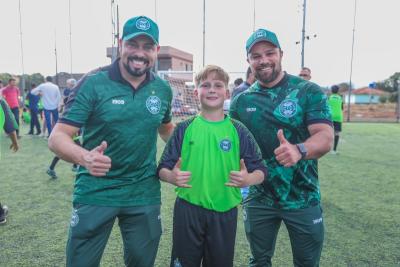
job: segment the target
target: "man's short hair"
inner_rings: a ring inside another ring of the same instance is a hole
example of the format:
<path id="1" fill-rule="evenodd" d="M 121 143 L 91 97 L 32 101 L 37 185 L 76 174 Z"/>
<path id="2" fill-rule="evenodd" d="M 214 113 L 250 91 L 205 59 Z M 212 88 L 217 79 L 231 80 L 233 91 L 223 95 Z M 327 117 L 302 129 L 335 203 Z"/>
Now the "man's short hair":
<path id="1" fill-rule="evenodd" d="M 68 84 L 70 84 L 74 87 L 75 86 L 77 82 L 76 79 L 72 78 L 69 79 L 65 82 Z"/>
<path id="2" fill-rule="evenodd" d="M 246 72 L 246 80 L 247 80 L 252 72 L 251 67 L 249 66 Z"/>
<path id="3" fill-rule="evenodd" d="M 54 79 L 50 76 L 47 76 L 46 79 L 47 82 L 52 82 L 53 80 Z"/>
<path id="4" fill-rule="evenodd" d="M 241 78 L 237 78 L 236 80 L 235 78 L 234 84 L 236 87 L 243 83 L 243 79 Z"/>
<path id="5" fill-rule="evenodd" d="M 10 78 L 8 81 L 9 83 L 13 81 L 17 81 L 16 80 L 15 78 Z"/>
<path id="6" fill-rule="evenodd" d="M 229 83 L 229 76 L 227 72 L 220 67 L 215 65 L 207 65 L 201 70 L 197 73 L 195 79 L 195 84 L 197 88 L 201 82 L 202 81 L 206 79 L 211 73 L 215 73 L 217 78 L 224 82 L 224 83 L 227 87 Z"/>
<path id="7" fill-rule="evenodd" d="M 337 94 L 339 91 L 339 86 L 335 85 L 334 84 L 331 88 L 331 92 L 335 94 Z"/>
<path id="8" fill-rule="evenodd" d="M 302 70 L 306 70 L 310 72 L 311 74 L 311 69 L 307 67 L 303 67 Z"/>

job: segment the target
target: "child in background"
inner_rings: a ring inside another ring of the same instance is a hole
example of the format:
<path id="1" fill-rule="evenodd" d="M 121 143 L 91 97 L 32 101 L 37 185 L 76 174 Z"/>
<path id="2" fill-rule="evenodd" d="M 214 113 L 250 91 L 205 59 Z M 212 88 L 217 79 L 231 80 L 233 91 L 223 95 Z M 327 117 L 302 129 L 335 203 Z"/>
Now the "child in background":
<path id="1" fill-rule="evenodd" d="M 28 112 L 27 108 L 23 108 L 22 117 L 22 119 L 23 123 L 28 124 L 30 124 L 31 120 L 31 117 L 29 111 Z"/>
<path id="2" fill-rule="evenodd" d="M 177 186 L 176 190 L 177 196 L 174 209 L 173 228 L 173 243 L 171 261 L 171 266 L 222 266 L 226 267 L 233 266 L 234 249 L 237 223 L 237 208 L 242 199 L 240 191 L 241 187 L 262 183 L 267 173 L 257 144 L 251 134 L 243 124 L 224 115 L 223 105 L 227 95 L 229 76 L 223 69 L 217 66 L 206 66 L 195 78 L 195 95 L 199 98 L 201 107 L 200 114 L 178 124 L 172 136 L 167 143 L 158 167 L 158 174 L 161 180 Z"/>
<path id="3" fill-rule="evenodd" d="M 60 159 L 59 157 L 55 156 L 54 157 L 49 167 L 46 172 L 50 177 L 52 179 L 56 179 L 58 178 L 56 173 L 55 171 L 55 167 L 58 162 Z M 73 141 L 76 142 L 74 143 L 80 146 L 81 144 L 80 140 L 81 136 L 79 135 L 80 133 L 79 131 L 78 133 L 75 137 L 74 135 Z M 79 171 L 78 170 L 78 165 L 74 163 L 72 167 L 72 171 L 75 172 Z"/>

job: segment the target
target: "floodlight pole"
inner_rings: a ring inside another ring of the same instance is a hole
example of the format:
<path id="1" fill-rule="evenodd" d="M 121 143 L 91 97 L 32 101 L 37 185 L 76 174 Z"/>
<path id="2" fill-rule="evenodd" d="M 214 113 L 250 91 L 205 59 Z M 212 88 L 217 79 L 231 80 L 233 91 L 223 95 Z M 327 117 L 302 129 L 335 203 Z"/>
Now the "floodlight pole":
<path id="1" fill-rule="evenodd" d="M 70 73 L 71 79 L 73 76 L 73 69 L 72 46 L 72 31 L 71 14 L 71 0 L 69 0 L 69 36 L 70 60 Z"/>
<path id="2" fill-rule="evenodd" d="M 205 9 L 206 5 L 205 0 L 203 0 L 203 60 L 202 58 L 203 68 L 205 65 Z"/>
<path id="3" fill-rule="evenodd" d="M 255 32 L 256 13 L 256 0 L 253 0 L 253 32 Z"/>
<path id="4" fill-rule="evenodd" d="M 20 94 L 21 94 L 24 100 L 25 97 L 25 80 L 24 63 L 24 59 L 23 44 L 22 25 L 21 5 L 21 0 L 19 0 L 19 20 L 20 38 L 21 56 L 22 78 L 21 76 L 21 90 Z"/>
<path id="5" fill-rule="evenodd" d="M 302 44 L 301 59 L 301 68 L 305 67 L 304 66 L 304 62 L 305 46 L 305 34 L 306 16 L 306 0 L 304 0 L 303 5 L 303 19 L 302 36 L 302 41 L 301 46 Z"/>
<path id="6" fill-rule="evenodd" d="M 397 97 L 398 95 L 397 100 L 397 121 L 399 124 L 400 120 L 400 78 L 398 79 L 397 80 L 397 90 L 398 88 L 397 93 L 398 94 Z"/>
<path id="7" fill-rule="evenodd" d="M 354 48 L 354 44 L 355 30 L 356 16 L 357 0 L 354 0 L 354 13 L 353 26 L 352 45 L 351 57 L 350 74 L 349 84 L 348 101 L 347 118 L 347 122 L 350 122 L 350 103 L 352 87 L 352 74 L 353 62 Z"/>

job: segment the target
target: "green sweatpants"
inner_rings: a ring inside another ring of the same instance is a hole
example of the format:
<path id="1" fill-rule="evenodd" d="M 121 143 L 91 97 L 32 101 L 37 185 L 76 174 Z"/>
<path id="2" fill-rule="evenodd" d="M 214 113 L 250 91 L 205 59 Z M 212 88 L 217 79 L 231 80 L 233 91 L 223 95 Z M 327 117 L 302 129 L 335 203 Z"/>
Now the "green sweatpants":
<path id="1" fill-rule="evenodd" d="M 82 204 L 74 205 L 72 214 L 66 252 L 67 260 L 66 267 L 86 267 L 99 266 L 102 255 L 113 226 L 115 219 L 118 218 L 119 225 L 123 241 L 124 249 L 124 257 L 125 265 L 131 267 L 149 267 L 153 266 L 157 252 L 161 234 L 161 228 L 160 205 L 148 206 L 124 207 L 107 207 Z"/>
<path id="2" fill-rule="evenodd" d="M 251 267 L 259 267 L 272 266 L 271 260 L 274 253 L 277 236 L 282 220 L 285 224 L 289 234 L 292 250 L 294 266 L 303 266 L 312 267 L 319 266 L 324 237 L 324 226 L 322 216 L 322 208 L 318 205 L 304 209 L 288 210 L 284 210 L 273 208 L 261 203 L 255 198 L 244 204 L 243 214 L 244 218 L 244 223 L 247 239 L 250 245 L 252 256 L 250 263 Z"/>

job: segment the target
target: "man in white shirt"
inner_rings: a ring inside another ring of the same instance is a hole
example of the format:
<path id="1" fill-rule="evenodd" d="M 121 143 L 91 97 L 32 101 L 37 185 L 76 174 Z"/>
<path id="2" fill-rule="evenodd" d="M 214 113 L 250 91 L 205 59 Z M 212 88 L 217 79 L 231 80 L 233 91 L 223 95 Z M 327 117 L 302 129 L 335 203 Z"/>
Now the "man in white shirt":
<path id="1" fill-rule="evenodd" d="M 31 92 L 32 94 L 36 95 L 40 94 L 42 96 L 42 100 L 47 127 L 49 136 L 50 136 L 53 125 L 57 122 L 58 118 L 58 107 L 61 100 L 61 96 L 59 87 L 52 82 L 52 77 L 48 76 L 46 78 L 46 82 L 33 89 Z"/>

